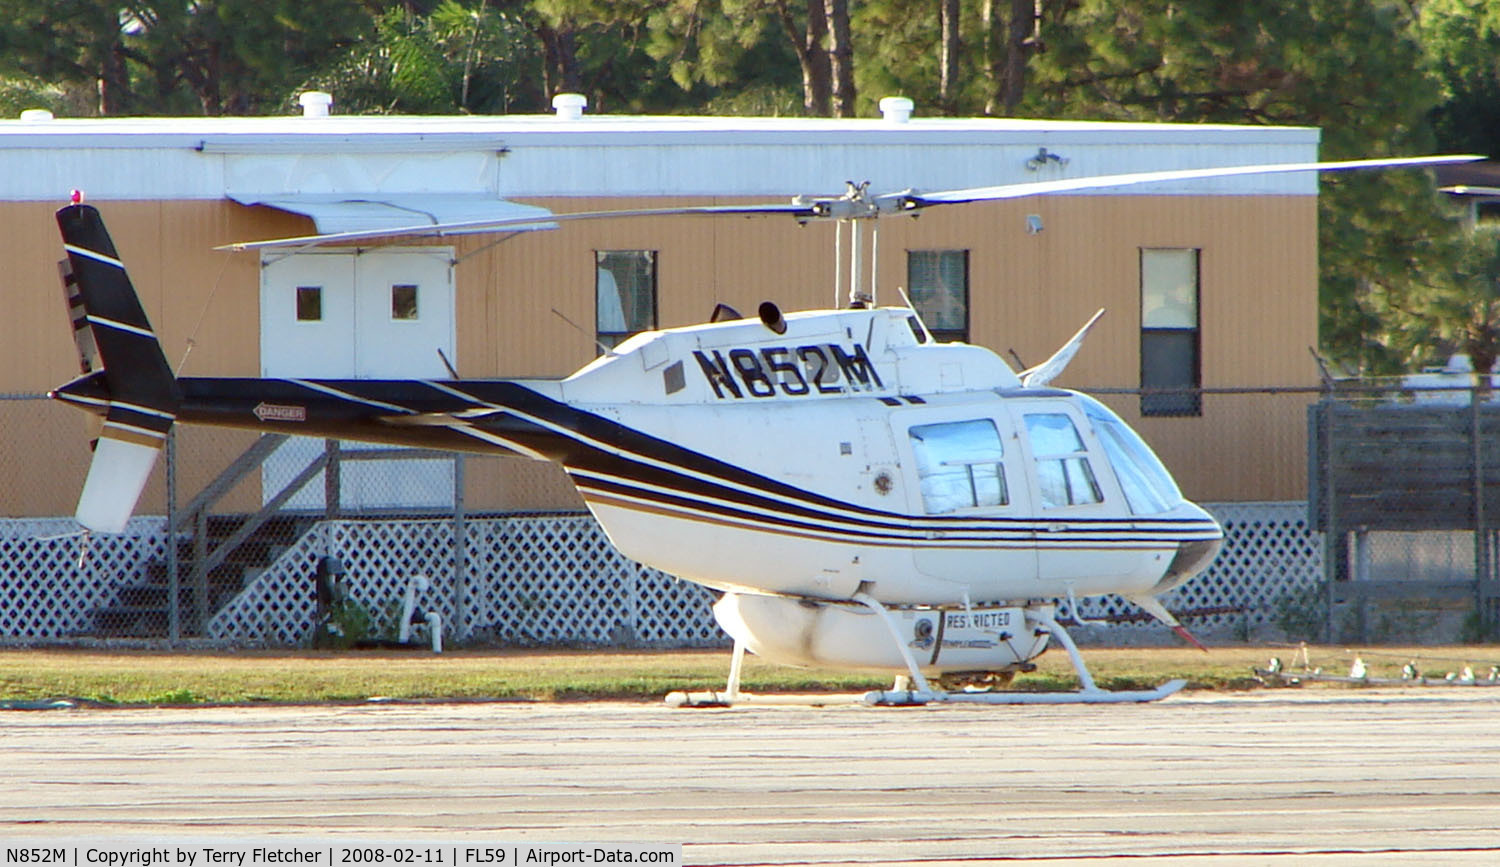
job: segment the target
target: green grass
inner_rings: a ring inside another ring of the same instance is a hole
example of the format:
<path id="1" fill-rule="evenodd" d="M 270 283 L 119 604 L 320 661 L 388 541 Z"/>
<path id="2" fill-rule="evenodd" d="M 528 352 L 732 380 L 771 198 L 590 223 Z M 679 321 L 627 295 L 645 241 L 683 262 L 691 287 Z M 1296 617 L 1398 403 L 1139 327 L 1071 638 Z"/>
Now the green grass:
<path id="1" fill-rule="evenodd" d="M 407 700 L 617 700 L 658 701 L 670 690 L 722 689 L 729 668 L 728 651 L 526 651 L 460 650 L 437 655 L 419 651 L 271 651 L 201 652 L 111 651 L 74 649 L 0 649 L 0 702 L 34 702 L 63 698 L 117 706 L 355 702 L 379 697 Z M 1111 689 L 1147 689 L 1173 678 L 1186 678 L 1192 689 L 1230 690 L 1257 688 L 1250 671 L 1278 655 L 1291 667 L 1294 650 L 1257 647 L 1224 647 L 1207 654 L 1184 648 L 1083 650 L 1098 685 Z M 813 671 L 773 665 L 749 656 L 746 663 L 742 687 L 751 692 L 857 692 L 891 685 L 888 675 Z M 1363 656 L 1375 675 L 1397 676 L 1405 659 L 1417 657 L 1425 671 L 1440 673 L 1470 663 L 1479 671 L 1500 659 L 1500 648 L 1488 647 L 1380 648 Z M 1065 653 L 1054 649 L 1038 660 L 1038 671 L 1018 678 L 1013 688 L 1038 690 L 1073 689 L 1077 683 Z M 1311 663 L 1331 672 L 1345 673 L 1354 655 L 1344 648 L 1310 648 Z"/>

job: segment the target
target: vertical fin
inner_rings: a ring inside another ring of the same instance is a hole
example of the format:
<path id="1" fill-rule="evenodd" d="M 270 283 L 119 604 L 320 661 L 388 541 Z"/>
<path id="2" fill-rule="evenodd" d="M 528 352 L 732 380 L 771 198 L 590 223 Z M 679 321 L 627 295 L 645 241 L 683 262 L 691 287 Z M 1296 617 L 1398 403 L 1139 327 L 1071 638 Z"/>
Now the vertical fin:
<path id="1" fill-rule="evenodd" d="M 180 398 L 177 384 L 123 265 L 95 207 L 75 203 L 56 212 L 68 260 L 62 271 L 84 377 L 53 392 L 55 397 L 103 413 L 105 420 L 75 516 L 87 528 L 104 532 L 119 532 L 125 527 L 174 420 Z M 87 397 L 82 386 L 86 381 L 98 396 L 98 374 L 87 375 L 102 365 L 104 396 Z"/>

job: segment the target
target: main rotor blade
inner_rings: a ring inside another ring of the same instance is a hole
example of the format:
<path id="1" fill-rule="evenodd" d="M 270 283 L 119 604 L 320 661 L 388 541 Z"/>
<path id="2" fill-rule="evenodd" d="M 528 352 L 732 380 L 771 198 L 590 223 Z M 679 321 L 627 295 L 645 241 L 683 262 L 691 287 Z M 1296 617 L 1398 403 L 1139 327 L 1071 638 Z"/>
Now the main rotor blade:
<path id="1" fill-rule="evenodd" d="M 1084 190 L 1117 187 L 1139 184 L 1238 176 L 1313 171 L 1335 171 L 1356 169 L 1431 166 L 1477 161 L 1485 158 L 1477 155 L 1441 155 L 1434 156 L 1299 163 L 1268 164 L 1117 174 L 962 189 L 925 193 L 910 192 L 889 194 L 877 198 L 901 200 L 901 208 L 908 210 L 934 205 L 1018 198 Z"/>
<path id="2" fill-rule="evenodd" d="M 1117 174 L 921 193 L 910 190 L 876 196 L 858 213 L 830 213 L 829 206 L 844 200 L 833 198 L 783 204 L 758 204 L 609 210 L 431 224 L 294 237 L 221 245 L 215 250 L 242 251 L 289 247 L 306 248 L 328 244 L 400 237 L 440 237 L 448 235 L 490 232 L 548 223 L 633 217 L 754 215 L 787 214 L 799 219 L 859 218 L 919 209 L 929 206 L 1026 197 L 1139 184 L 1263 174 L 1444 165 L 1485 159 L 1476 155 L 1435 156 L 1239 166 Z"/>
<path id="3" fill-rule="evenodd" d="M 516 217 L 493 220 L 464 221 L 314 235 L 249 242 L 241 242 L 215 247 L 216 250 L 241 251 L 289 247 L 311 247 L 334 243 L 381 239 L 400 236 L 413 237 L 439 237 L 447 235 L 480 233 L 555 222 L 618 218 L 706 215 L 740 215 L 789 214 L 796 217 L 811 218 L 817 216 L 814 208 L 807 204 L 782 204 L 728 205 L 613 210 Z"/>

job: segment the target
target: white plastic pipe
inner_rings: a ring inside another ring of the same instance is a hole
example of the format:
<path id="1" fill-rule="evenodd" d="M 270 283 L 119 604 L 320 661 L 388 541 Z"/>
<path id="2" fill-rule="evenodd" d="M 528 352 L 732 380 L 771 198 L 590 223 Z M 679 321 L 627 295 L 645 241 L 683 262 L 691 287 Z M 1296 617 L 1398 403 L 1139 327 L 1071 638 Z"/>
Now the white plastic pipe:
<path id="1" fill-rule="evenodd" d="M 419 592 L 424 592 L 430 587 L 430 580 L 424 575 L 414 575 L 408 583 L 404 596 L 398 631 L 398 639 L 401 644 L 409 643 L 411 636 L 411 620 L 416 607 L 416 597 Z"/>

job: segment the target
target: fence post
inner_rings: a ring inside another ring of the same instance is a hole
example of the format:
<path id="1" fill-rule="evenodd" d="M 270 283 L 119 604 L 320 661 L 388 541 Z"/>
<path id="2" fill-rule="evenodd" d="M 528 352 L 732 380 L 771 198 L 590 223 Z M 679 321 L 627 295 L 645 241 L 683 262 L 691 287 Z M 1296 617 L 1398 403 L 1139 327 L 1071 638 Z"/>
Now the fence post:
<path id="1" fill-rule="evenodd" d="M 166 506 L 166 546 L 168 589 L 168 645 L 174 649 L 181 641 L 180 568 L 175 530 L 177 505 L 176 491 L 176 427 L 168 430 L 165 445 Z"/>
<path id="2" fill-rule="evenodd" d="M 340 516 L 341 500 L 341 472 L 340 453 L 341 445 L 339 439 L 325 439 L 325 452 L 327 460 L 324 470 L 324 477 L 325 520 L 334 520 Z"/>
<path id="3" fill-rule="evenodd" d="M 1470 428 L 1472 471 L 1474 566 L 1474 603 L 1475 623 L 1482 635 L 1487 631 L 1488 625 L 1484 602 L 1485 583 L 1489 572 L 1489 551 L 1484 502 L 1484 454 L 1482 434 L 1481 388 L 1477 379 L 1471 386 L 1470 415 Z"/>
<path id="4" fill-rule="evenodd" d="M 453 454 L 454 466 L 454 504 L 453 523 L 454 545 L 454 580 L 455 608 L 454 639 L 467 640 L 471 632 L 471 590 L 469 583 L 465 497 L 466 456 L 459 451 Z"/>
<path id="5" fill-rule="evenodd" d="M 207 570 L 201 567 L 207 560 L 208 531 L 207 526 L 208 520 L 207 509 L 196 511 L 194 524 L 193 557 L 193 573 L 197 577 L 193 588 L 195 612 L 196 634 L 203 636 L 206 632 L 206 628 L 209 617 L 209 598 Z"/>
<path id="6" fill-rule="evenodd" d="M 1338 563 L 1337 546 L 1342 540 L 1338 530 L 1335 496 L 1336 492 L 1335 479 L 1336 461 L 1335 452 L 1334 419 L 1337 402 L 1330 385 L 1324 396 L 1325 411 L 1324 416 L 1324 469 L 1325 473 L 1324 486 L 1325 531 L 1324 536 L 1324 566 L 1325 638 L 1330 642 L 1334 641 L 1334 587 Z"/>

